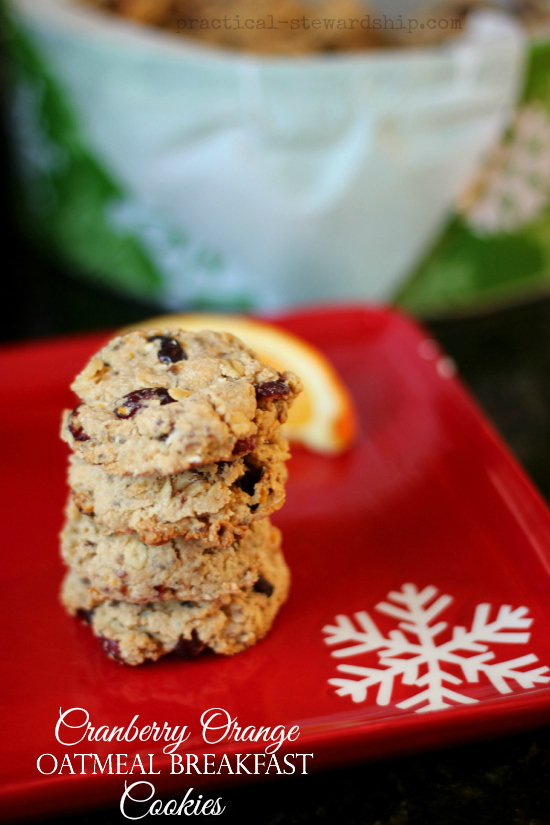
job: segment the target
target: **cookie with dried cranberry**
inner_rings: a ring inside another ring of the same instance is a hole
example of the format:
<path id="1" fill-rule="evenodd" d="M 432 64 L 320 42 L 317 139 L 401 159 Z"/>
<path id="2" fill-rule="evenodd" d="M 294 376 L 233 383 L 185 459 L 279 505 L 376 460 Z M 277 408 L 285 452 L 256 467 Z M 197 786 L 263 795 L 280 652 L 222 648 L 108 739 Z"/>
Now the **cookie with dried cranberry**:
<path id="1" fill-rule="evenodd" d="M 208 332 L 163 331 L 134 331 L 113 339 L 93 357 L 71 386 L 81 401 L 75 409 L 64 413 L 62 436 L 80 458 L 100 466 L 111 475 L 172 475 L 196 466 L 222 461 L 231 461 L 254 450 L 256 446 L 275 439 L 281 424 L 286 421 L 290 405 L 301 389 L 299 379 L 288 371 L 282 374 L 259 361 L 251 350 L 230 333 Z"/>
<path id="2" fill-rule="evenodd" d="M 239 652 L 254 644 L 268 632 L 280 607 L 287 598 L 290 581 L 289 571 L 281 551 L 275 551 L 265 559 L 254 583 L 237 593 L 225 595 L 216 601 L 198 601 L 173 599 L 142 604 L 107 600 L 90 609 L 88 605 L 88 588 L 77 573 L 70 571 L 64 581 L 61 598 L 67 610 L 74 615 L 78 615 L 90 625 L 106 654 L 126 664 L 137 665 L 173 652 L 188 660 L 207 648 L 221 654 L 231 655 Z"/>
<path id="3" fill-rule="evenodd" d="M 162 544 L 177 536 L 188 540 L 197 539 L 225 546 L 244 534 L 251 523 L 265 518 L 284 504 L 287 473 L 285 462 L 289 455 L 286 439 L 280 438 L 273 442 L 262 444 L 245 456 L 233 461 L 202 465 L 171 476 L 119 476 L 107 474 L 100 466 L 93 465 L 76 456 L 71 456 L 68 479 L 74 501 L 79 510 L 114 532 L 136 532 L 143 541 L 151 545 Z"/>
<path id="4" fill-rule="evenodd" d="M 253 584 L 265 559 L 280 549 L 280 532 L 266 519 L 252 524 L 242 539 L 236 540 L 225 548 L 199 541 L 191 541 L 175 538 L 161 545 L 151 546 L 143 543 L 135 533 L 126 534 L 112 533 L 99 526 L 88 516 L 80 514 L 73 505 L 69 505 L 67 521 L 61 535 L 61 550 L 63 559 L 87 585 L 88 593 L 87 609 L 108 598 L 139 603 L 172 599 L 189 600 L 215 600 L 227 593 L 235 593 Z"/>

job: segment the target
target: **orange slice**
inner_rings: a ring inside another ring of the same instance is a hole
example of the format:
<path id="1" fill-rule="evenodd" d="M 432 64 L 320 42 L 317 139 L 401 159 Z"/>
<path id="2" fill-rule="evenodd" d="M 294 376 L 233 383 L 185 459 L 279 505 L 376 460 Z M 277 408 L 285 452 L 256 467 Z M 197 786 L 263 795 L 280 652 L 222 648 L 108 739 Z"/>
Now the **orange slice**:
<path id="1" fill-rule="evenodd" d="M 301 443 L 313 450 L 329 454 L 339 453 L 350 447 L 357 433 L 355 409 L 350 395 L 334 368 L 320 351 L 298 337 L 273 325 L 244 317 L 221 314 L 195 313 L 191 314 L 171 314 L 159 316 L 138 323 L 125 329 L 181 329 L 191 331 L 211 330 L 232 332 L 256 353 L 259 359 L 280 371 L 290 370 L 300 377 L 305 388 L 297 399 L 291 409 L 288 421 L 285 426 L 285 434 L 290 440 Z"/>

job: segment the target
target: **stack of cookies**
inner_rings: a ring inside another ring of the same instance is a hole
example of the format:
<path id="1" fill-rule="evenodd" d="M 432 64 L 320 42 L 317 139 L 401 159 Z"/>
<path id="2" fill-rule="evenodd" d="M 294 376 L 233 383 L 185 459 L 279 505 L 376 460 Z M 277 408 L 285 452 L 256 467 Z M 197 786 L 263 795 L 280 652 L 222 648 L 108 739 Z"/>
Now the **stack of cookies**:
<path id="1" fill-rule="evenodd" d="M 279 431 L 300 388 L 300 381 L 291 373 L 282 374 L 260 362 L 244 344 L 229 333 L 169 331 L 136 331 L 114 338 L 93 357 L 71 386 L 82 402 L 63 416 L 62 437 L 72 447 L 69 472 L 70 495 L 61 553 L 69 568 L 62 590 L 62 600 L 68 611 L 88 622 L 108 655 L 132 666 L 174 651 L 187 659 L 206 648 L 225 654 L 237 653 L 265 636 L 289 590 L 289 573 L 281 551 L 280 533 L 267 517 L 283 504 L 288 444 Z"/>

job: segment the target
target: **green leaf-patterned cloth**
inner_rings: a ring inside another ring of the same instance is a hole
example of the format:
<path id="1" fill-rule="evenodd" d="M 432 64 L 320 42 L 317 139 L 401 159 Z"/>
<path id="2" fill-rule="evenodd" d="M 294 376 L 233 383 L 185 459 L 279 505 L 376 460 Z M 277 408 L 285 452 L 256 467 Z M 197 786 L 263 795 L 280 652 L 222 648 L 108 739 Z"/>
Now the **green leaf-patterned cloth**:
<path id="1" fill-rule="evenodd" d="M 397 296 L 396 303 L 414 313 L 429 316 L 489 307 L 524 299 L 533 295 L 550 292 L 550 40 L 544 40 L 531 45 L 525 88 L 513 122 L 500 144 L 495 148 L 474 180 L 469 181 L 457 203 L 455 212 L 442 235 Z"/>

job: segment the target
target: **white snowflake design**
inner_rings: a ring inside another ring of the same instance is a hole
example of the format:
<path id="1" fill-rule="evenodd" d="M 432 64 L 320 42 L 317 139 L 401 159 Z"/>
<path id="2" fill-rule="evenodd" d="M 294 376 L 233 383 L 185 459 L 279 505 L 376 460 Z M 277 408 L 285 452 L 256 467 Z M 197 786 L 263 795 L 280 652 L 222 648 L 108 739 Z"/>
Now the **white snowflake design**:
<path id="1" fill-rule="evenodd" d="M 395 706 L 401 709 L 415 708 L 417 712 L 435 711 L 459 704 L 474 704 L 478 699 L 448 687 L 468 683 L 478 683 L 483 675 L 500 694 L 512 693 L 511 681 L 524 690 L 550 682 L 547 666 L 521 670 L 538 661 L 537 655 L 529 654 L 503 662 L 494 662 L 495 654 L 490 648 L 493 644 L 526 644 L 530 638 L 529 630 L 533 622 L 526 607 L 513 608 L 509 605 L 502 605 L 494 619 L 490 622 L 491 604 L 480 604 L 476 607 L 471 628 L 455 626 L 450 640 L 437 644 L 436 639 L 449 627 L 446 621 L 433 622 L 454 601 L 450 595 L 440 595 L 436 587 L 428 586 L 421 590 L 411 583 L 402 585 L 401 592 L 391 591 L 386 600 L 374 606 L 376 610 L 399 621 L 398 627 L 385 637 L 366 611 L 354 613 L 355 623 L 346 615 L 337 615 L 336 624 L 323 627 L 326 645 L 347 645 L 331 652 L 334 658 L 347 658 L 376 650 L 381 668 L 376 668 L 344 664 L 338 666 L 337 670 L 360 678 L 334 678 L 327 680 L 337 688 L 338 696 L 350 696 L 355 703 L 366 701 L 369 688 L 377 688 L 376 701 L 378 705 L 390 705 L 395 682 L 399 677 L 403 685 L 418 687 L 418 692 Z M 445 665 L 459 666 L 463 679 L 445 669 Z"/>

